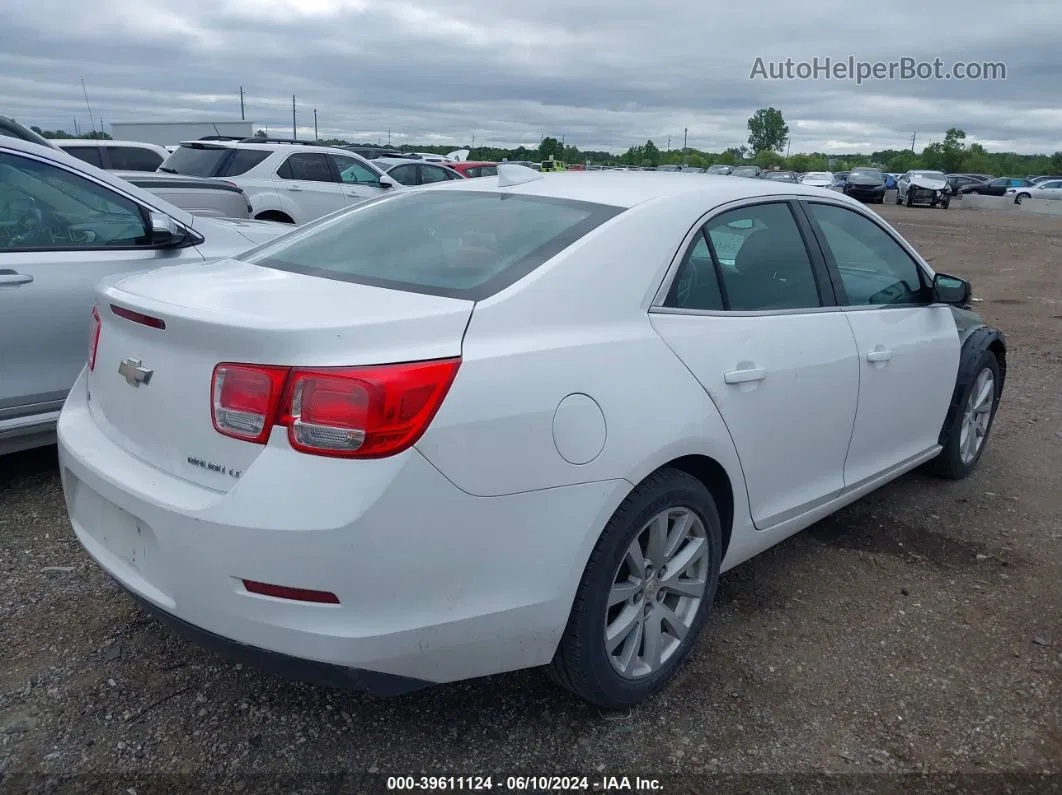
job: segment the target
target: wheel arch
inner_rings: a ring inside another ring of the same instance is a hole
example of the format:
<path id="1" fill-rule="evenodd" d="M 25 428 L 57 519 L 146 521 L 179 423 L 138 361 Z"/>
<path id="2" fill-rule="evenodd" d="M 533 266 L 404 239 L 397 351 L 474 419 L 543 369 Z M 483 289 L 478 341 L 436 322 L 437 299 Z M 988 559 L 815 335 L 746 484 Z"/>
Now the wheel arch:
<path id="1" fill-rule="evenodd" d="M 735 505 L 733 485 L 730 477 L 725 468 L 715 459 L 703 454 L 689 454 L 670 460 L 653 472 L 668 468 L 677 469 L 699 480 L 712 495 L 719 513 L 722 536 L 722 555 L 725 560 L 730 543 L 734 523 Z"/>
<path id="2" fill-rule="evenodd" d="M 963 338 L 955 386 L 947 414 L 937 442 L 944 445 L 961 412 L 961 398 L 969 381 L 976 375 L 975 369 L 978 362 L 986 351 L 993 352 L 999 364 L 1000 372 L 1000 382 L 998 388 L 1002 392 L 1006 376 L 1006 361 L 1007 347 L 1006 336 L 1001 330 L 986 326 L 980 326 L 972 330 Z"/>

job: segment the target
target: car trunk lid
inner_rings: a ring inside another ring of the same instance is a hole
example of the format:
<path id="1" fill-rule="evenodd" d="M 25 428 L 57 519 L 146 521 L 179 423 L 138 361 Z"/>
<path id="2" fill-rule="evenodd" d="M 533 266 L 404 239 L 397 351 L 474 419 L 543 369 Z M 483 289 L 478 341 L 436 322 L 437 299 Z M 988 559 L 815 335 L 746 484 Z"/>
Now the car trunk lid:
<path id="1" fill-rule="evenodd" d="M 463 335 L 474 305 L 471 301 L 399 291 L 278 271 L 230 259 L 203 266 L 178 266 L 107 280 L 97 289 L 97 308 L 101 321 L 94 367 L 88 374 L 89 402 L 94 419 L 117 444 L 158 469 L 210 488 L 227 492 L 262 452 L 264 446 L 223 435 L 213 426 L 211 381 L 215 366 L 223 362 L 292 367 L 342 367 L 437 359 L 460 356 Z"/>

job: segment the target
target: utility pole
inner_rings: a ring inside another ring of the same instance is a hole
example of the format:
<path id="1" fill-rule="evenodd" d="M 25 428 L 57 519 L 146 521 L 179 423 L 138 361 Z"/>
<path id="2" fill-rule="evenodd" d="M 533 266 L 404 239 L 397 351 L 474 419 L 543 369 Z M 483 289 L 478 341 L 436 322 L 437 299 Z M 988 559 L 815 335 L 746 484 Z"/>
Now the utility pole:
<path id="1" fill-rule="evenodd" d="M 912 134 L 911 147 L 911 151 L 914 152 L 915 150 L 915 145 L 917 133 L 916 132 Z"/>
<path id="2" fill-rule="evenodd" d="M 788 158 L 790 154 L 791 142 L 791 137 L 787 138 L 787 144 L 786 157 Z"/>
<path id="3" fill-rule="evenodd" d="M 687 148 L 688 134 L 688 128 L 684 128 L 683 151 L 684 157 Z"/>
<path id="4" fill-rule="evenodd" d="M 240 98 L 241 116 L 241 120 L 245 120 L 244 90 L 242 84 L 240 87 Z"/>
<path id="5" fill-rule="evenodd" d="M 74 124 L 75 136 L 80 136 L 79 128 L 78 127 L 78 123 L 75 116 L 74 120 Z"/>
<path id="6" fill-rule="evenodd" d="M 391 145 L 391 128 L 388 128 L 388 133 L 387 144 L 389 148 Z"/>
<path id="7" fill-rule="evenodd" d="M 292 100 L 292 112 L 293 134 L 293 140 L 297 140 L 296 110 L 296 98 L 293 93 Z"/>
<path id="8" fill-rule="evenodd" d="M 667 141 L 667 145 L 666 150 L 669 154 L 670 150 L 670 146 L 671 136 L 669 135 Z"/>
<path id="9" fill-rule="evenodd" d="M 315 107 L 313 111 L 314 121 L 315 141 L 319 140 L 318 130 L 317 115 L 317 110 Z"/>

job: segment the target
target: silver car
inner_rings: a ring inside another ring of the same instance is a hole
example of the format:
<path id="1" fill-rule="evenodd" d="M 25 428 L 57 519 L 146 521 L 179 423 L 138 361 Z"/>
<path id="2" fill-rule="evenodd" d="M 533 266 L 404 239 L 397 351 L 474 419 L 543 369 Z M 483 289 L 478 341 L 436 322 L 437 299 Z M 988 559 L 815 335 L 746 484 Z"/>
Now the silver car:
<path id="1" fill-rule="evenodd" d="M 193 177 L 162 172 L 112 171 L 111 173 L 195 215 L 218 218 L 251 218 L 251 204 L 242 189 L 232 183 L 218 179 Z"/>
<path id="2" fill-rule="evenodd" d="M 86 360 L 94 286 L 108 275 L 186 263 L 199 263 L 239 253 L 291 230 L 290 226 L 265 222 L 197 217 L 116 177 L 57 150 L 6 136 L 0 138 L 0 454 L 54 442 L 54 425 L 64 400 Z M 106 306 L 99 310 L 120 313 L 123 308 Z"/>

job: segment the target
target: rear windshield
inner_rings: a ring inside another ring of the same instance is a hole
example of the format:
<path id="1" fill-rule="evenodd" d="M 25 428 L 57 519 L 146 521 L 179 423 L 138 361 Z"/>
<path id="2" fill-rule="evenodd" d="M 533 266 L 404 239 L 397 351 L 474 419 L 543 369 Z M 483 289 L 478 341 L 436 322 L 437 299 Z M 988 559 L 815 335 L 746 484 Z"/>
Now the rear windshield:
<path id="1" fill-rule="evenodd" d="M 160 166 L 160 170 L 191 176 L 205 177 L 214 176 L 219 164 L 231 150 L 226 147 L 181 146 L 171 154 Z"/>
<path id="2" fill-rule="evenodd" d="M 559 199 L 488 192 L 426 190 L 402 192 L 366 202 L 347 212 L 318 221 L 254 251 L 244 259 L 248 262 L 275 269 L 400 290 L 480 301 L 522 278 L 603 223 L 622 212 L 622 207 Z"/>

